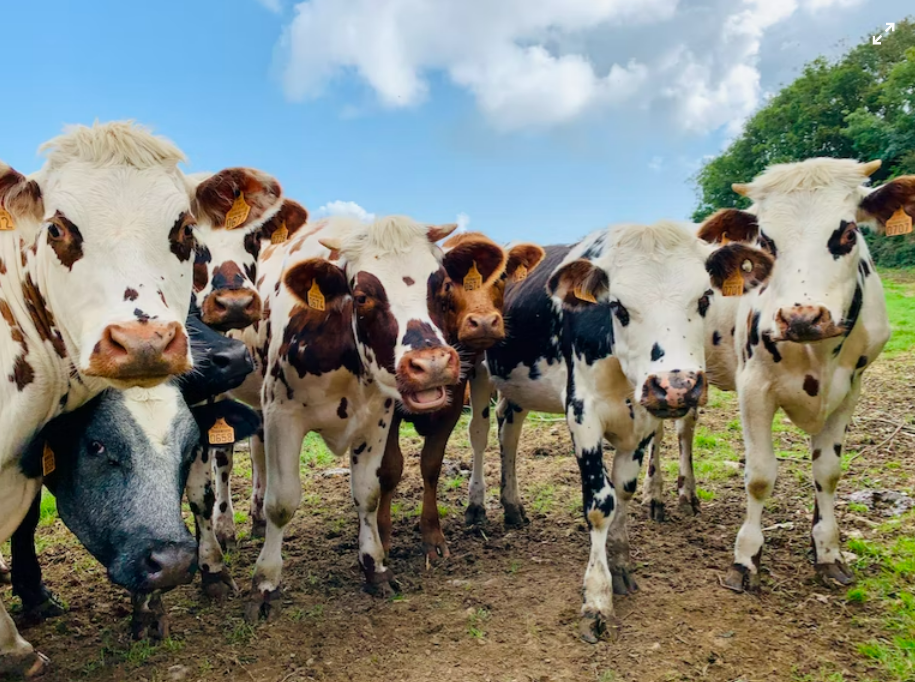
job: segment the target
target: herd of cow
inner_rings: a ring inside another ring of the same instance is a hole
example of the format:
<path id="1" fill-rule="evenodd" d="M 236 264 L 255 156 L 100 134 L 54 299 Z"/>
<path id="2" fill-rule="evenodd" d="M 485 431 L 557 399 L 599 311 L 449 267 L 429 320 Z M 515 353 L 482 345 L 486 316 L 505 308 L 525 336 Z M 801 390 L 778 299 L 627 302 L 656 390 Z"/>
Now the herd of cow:
<path id="1" fill-rule="evenodd" d="M 531 410 L 565 414 L 580 469 L 591 551 L 584 579 L 581 636 L 594 642 L 613 613 L 613 596 L 637 589 L 630 565 L 627 514 L 643 459 L 650 459 L 644 490 L 654 520 L 665 516 L 659 452 L 664 420 L 676 420 L 680 448 L 679 505 L 690 514 L 698 511 L 692 456 L 692 433 L 709 385 L 738 392 L 746 449 L 747 512 L 725 584 L 736 592 L 758 586 L 763 537 L 760 516 L 777 474 L 770 427 L 778 407 L 809 435 L 816 496 L 811 534 L 817 572 L 830 583 L 849 584 L 854 577 L 842 560 L 834 506 L 843 440 L 860 391 L 862 373 L 890 337 L 882 287 L 858 227 L 865 222 L 891 234 L 910 231 L 915 208 L 915 177 L 902 177 L 872 189 L 866 182 L 881 164 L 826 158 L 772 166 L 750 183 L 733 188 L 753 202 L 750 210 L 724 209 L 700 224 L 624 224 L 596 231 L 571 246 L 499 245 L 477 232 L 452 235 L 456 225 L 425 225 L 397 215 L 365 223 L 343 216 L 310 221 L 306 208 L 283 195 L 276 178 L 248 167 L 187 176 L 178 166 L 184 156 L 171 143 L 127 122 L 73 128 L 44 145 L 45 166 L 28 177 L 0 162 L 0 472 L 0 542 L 12 537 L 11 571 L 0 563 L 27 615 L 44 618 L 61 610 L 42 580 L 34 543 L 42 484 L 56 494 L 59 516 L 134 600 L 134 635 L 162 635 L 167 627 L 160 592 L 190 581 L 199 568 L 205 594 L 217 598 L 238 590 L 223 561 L 223 549 L 236 541 L 229 481 L 235 442 L 252 437 L 252 536 L 265 537 L 245 609 L 248 619 L 269 618 L 279 609 L 283 533 L 301 501 L 299 463 L 303 437 L 317 431 L 336 455 L 350 454 L 352 497 L 358 514 L 359 559 L 367 590 L 385 595 L 398 587 L 386 558 L 391 546 L 391 502 L 403 470 L 398 425 L 407 419 L 426 440 L 420 458 L 425 491 L 420 525 L 427 561 L 448 556 L 436 505 L 437 484 L 448 439 L 459 419 L 469 383 L 473 461 L 467 523 L 485 519 L 483 461 L 494 391 L 502 462 L 501 500 L 507 525 L 526 523 L 514 468 L 524 416 Z M 47 666 L 0 605 L 0 675 L 39 676 Z M 180 517 L 183 493 L 195 518 L 196 540 Z M 603 439 L 616 450 L 609 474 L 603 462 Z"/>

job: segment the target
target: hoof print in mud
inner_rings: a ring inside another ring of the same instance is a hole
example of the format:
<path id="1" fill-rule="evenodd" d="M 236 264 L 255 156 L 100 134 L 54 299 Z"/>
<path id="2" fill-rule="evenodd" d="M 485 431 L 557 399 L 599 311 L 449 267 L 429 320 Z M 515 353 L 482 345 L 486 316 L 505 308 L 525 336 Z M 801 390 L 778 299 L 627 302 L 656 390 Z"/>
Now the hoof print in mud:
<path id="1" fill-rule="evenodd" d="M 841 588 L 853 585 L 856 581 L 854 574 L 843 562 L 836 562 L 829 564 L 816 564 L 815 569 L 822 582 L 829 588 Z"/>
<path id="2" fill-rule="evenodd" d="M 252 591 L 252 596 L 245 605 L 244 612 L 244 619 L 249 624 L 255 624 L 261 620 L 269 622 L 277 620 L 282 612 L 282 601 L 283 595 L 281 587 L 271 591 L 269 590 L 259 591 L 256 589 Z"/>

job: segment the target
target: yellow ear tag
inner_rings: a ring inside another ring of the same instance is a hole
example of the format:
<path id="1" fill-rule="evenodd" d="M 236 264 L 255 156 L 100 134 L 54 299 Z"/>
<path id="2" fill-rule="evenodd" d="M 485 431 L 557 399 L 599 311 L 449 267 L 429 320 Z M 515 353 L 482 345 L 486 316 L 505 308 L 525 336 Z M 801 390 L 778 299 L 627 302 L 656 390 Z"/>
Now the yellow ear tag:
<path id="1" fill-rule="evenodd" d="M 42 459 L 42 464 L 43 476 L 47 476 L 55 471 L 56 465 L 55 455 L 47 442 L 44 445 Z"/>
<path id="2" fill-rule="evenodd" d="M 886 236 L 899 236 L 913 232 L 913 222 L 912 217 L 908 215 L 901 206 L 890 218 L 886 223 Z"/>
<path id="3" fill-rule="evenodd" d="M 309 307 L 316 310 L 323 311 L 325 310 L 325 298 L 316 280 L 314 280 L 312 285 L 307 294 L 307 302 Z"/>
<path id="4" fill-rule="evenodd" d="M 723 246 L 729 244 L 732 240 L 728 239 L 727 232 L 723 232 L 720 239 L 720 244 Z"/>
<path id="5" fill-rule="evenodd" d="M 470 291 L 476 290 L 482 287 L 483 279 L 482 275 L 478 270 L 475 261 L 474 261 L 469 271 L 463 281 L 463 286 L 465 290 Z"/>
<path id="6" fill-rule="evenodd" d="M 580 300 L 592 303 L 597 303 L 597 299 L 589 292 L 585 291 L 579 287 L 575 287 L 573 291 L 575 297 Z"/>
<path id="7" fill-rule="evenodd" d="M 288 238 L 288 231 L 285 220 L 278 229 L 272 234 L 271 239 L 271 244 L 280 244 L 285 242 Z"/>
<path id="8" fill-rule="evenodd" d="M 15 229 L 13 220 L 12 215 L 1 206 L 0 207 L 0 231 L 11 231 Z"/>
<path id="9" fill-rule="evenodd" d="M 243 192 L 240 192 L 229 211 L 227 212 L 225 222 L 225 229 L 230 230 L 236 229 L 244 224 L 247 219 L 250 212 L 250 206 L 246 203 Z"/>
<path id="10" fill-rule="evenodd" d="M 744 294 L 744 280 L 740 270 L 735 270 L 724 281 L 721 288 L 722 294 L 727 297 L 740 296 Z"/>
<path id="11" fill-rule="evenodd" d="M 526 266 L 521 264 L 515 269 L 514 281 L 518 282 L 522 281 L 527 278 L 529 272 Z"/>
<path id="12" fill-rule="evenodd" d="M 219 418 L 208 432 L 208 440 L 211 445 L 218 445 L 231 444 L 235 442 L 235 432 L 233 427 L 227 424 L 224 418 Z"/>

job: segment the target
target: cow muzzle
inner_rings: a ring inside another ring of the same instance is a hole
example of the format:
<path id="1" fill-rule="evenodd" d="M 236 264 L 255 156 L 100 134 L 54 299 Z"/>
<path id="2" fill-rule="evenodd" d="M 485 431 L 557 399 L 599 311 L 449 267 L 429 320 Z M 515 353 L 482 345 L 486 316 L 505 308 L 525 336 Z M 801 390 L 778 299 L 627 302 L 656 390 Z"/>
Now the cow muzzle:
<path id="1" fill-rule="evenodd" d="M 675 371 L 650 375 L 643 385 L 640 404 L 654 416 L 661 419 L 683 417 L 692 409 L 706 404 L 708 385 L 703 372 L 687 371 Z"/>
<path id="2" fill-rule="evenodd" d="M 809 343 L 836 337 L 844 333 L 844 327 L 835 323 L 829 310 L 822 306 L 811 306 L 807 305 L 781 308 L 776 315 L 775 320 L 779 335 L 778 341 L 788 341 L 800 343 Z"/>
<path id="3" fill-rule="evenodd" d="M 217 290 L 208 295 L 204 301 L 201 312 L 201 316 L 204 323 L 219 331 L 227 331 L 233 329 L 243 329 L 260 320 L 262 313 L 262 304 L 259 294 L 255 291 L 247 289 L 234 289 L 232 290 Z"/>
<path id="4" fill-rule="evenodd" d="M 188 338 L 182 325 L 178 322 L 162 323 L 151 321 L 137 321 L 110 325 L 103 330 L 101 339 L 93 349 L 85 374 L 124 383 L 130 386 L 150 386 L 160 382 L 170 376 L 184 373 L 191 368 L 188 351 Z"/>
<path id="5" fill-rule="evenodd" d="M 444 407 L 448 401 L 448 395 L 445 387 L 457 384 L 460 377 L 460 363 L 457 353 L 449 346 L 436 346 L 406 353 L 399 363 L 397 374 L 397 383 L 403 405 L 411 412 L 430 412 Z"/>
<path id="6" fill-rule="evenodd" d="M 504 339 L 505 335 L 503 317 L 497 312 L 490 313 L 472 313 L 465 316 L 461 323 L 458 333 L 458 342 L 472 350 L 486 350 Z"/>
<path id="7" fill-rule="evenodd" d="M 191 582 L 197 569 L 197 551 L 196 544 L 190 538 L 186 541 L 178 542 L 160 543 L 152 548 L 144 557 L 140 571 L 142 591 L 167 590 Z"/>

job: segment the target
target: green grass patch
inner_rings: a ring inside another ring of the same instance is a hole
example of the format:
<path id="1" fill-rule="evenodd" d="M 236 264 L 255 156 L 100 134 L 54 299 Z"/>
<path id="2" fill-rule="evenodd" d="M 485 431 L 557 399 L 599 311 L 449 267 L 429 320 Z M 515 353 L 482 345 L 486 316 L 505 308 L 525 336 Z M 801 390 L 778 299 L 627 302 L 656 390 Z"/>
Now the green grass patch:
<path id="1" fill-rule="evenodd" d="M 337 464 L 337 458 L 326 446 L 323 440 L 319 434 L 312 432 L 307 435 L 304 439 L 300 457 L 301 463 L 309 468 L 322 469 L 333 467 Z"/>
<path id="2" fill-rule="evenodd" d="M 888 270 L 880 272 L 885 292 L 886 303 L 892 331 L 892 335 L 884 350 L 886 354 L 891 355 L 915 349 L 915 272 L 908 270 Z"/>
<path id="3" fill-rule="evenodd" d="M 46 488 L 42 488 L 40 510 L 39 527 L 44 527 L 53 524 L 57 517 L 56 499 Z"/>

